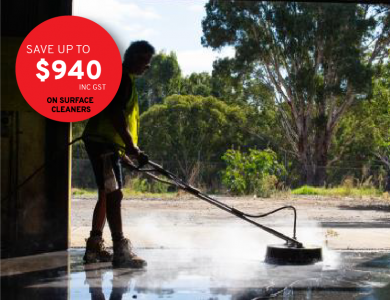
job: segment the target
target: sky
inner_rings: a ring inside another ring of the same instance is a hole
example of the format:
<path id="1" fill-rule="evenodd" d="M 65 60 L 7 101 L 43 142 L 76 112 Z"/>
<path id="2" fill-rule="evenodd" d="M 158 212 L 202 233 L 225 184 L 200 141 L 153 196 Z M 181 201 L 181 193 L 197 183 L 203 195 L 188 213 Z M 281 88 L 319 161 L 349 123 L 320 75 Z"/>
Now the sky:
<path id="1" fill-rule="evenodd" d="M 183 75 L 188 75 L 194 72 L 207 72 L 211 74 L 213 61 L 218 57 L 233 56 L 235 51 L 231 48 L 225 48 L 220 51 L 214 51 L 201 45 L 202 30 L 201 23 L 206 14 L 204 6 L 208 0 L 93 0 L 73 0 L 73 15 L 87 18 L 97 23 L 107 30 L 116 42 L 122 56 L 131 41 L 140 40 L 147 40 L 156 48 L 157 52 L 164 51 L 166 53 L 175 52 Z"/>

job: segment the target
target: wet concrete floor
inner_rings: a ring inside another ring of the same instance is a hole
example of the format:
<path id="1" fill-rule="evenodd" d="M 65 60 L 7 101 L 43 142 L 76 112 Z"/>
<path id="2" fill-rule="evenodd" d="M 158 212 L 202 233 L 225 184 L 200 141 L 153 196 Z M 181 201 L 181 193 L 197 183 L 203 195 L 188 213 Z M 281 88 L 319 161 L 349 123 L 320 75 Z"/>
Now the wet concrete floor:
<path id="1" fill-rule="evenodd" d="M 110 263 L 101 263 L 86 265 L 82 263 L 83 249 L 73 249 L 68 251 L 51 253 L 13 259 L 5 259 L 1 261 L 1 300 L 26 299 L 30 300 L 41 299 L 89 299 L 93 300 L 144 299 L 216 300 L 295 299 L 356 299 L 375 300 L 390 299 L 390 253 L 386 251 L 330 251 L 325 249 L 323 262 L 307 266 L 284 266 L 268 265 L 263 262 L 264 253 L 260 250 L 258 259 L 236 256 L 211 253 L 206 249 L 143 248 L 137 249 L 137 253 L 148 261 L 147 270 L 112 269 Z"/>

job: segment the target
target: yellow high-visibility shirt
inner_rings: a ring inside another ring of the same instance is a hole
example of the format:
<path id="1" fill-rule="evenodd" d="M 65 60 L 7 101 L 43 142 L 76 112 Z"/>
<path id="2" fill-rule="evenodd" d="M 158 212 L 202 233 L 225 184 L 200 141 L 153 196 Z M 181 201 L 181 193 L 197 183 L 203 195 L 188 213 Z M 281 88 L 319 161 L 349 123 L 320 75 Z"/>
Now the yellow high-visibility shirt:
<path id="1" fill-rule="evenodd" d="M 120 136 L 115 129 L 110 120 L 109 117 L 107 108 L 89 120 L 83 133 L 83 137 L 88 140 L 105 143 L 113 144 L 122 154 L 125 144 Z M 123 101 L 122 97 L 128 96 L 130 90 L 131 94 L 124 106 L 124 110 L 127 128 L 131 135 L 134 145 L 138 145 L 139 123 L 139 111 L 138 96 L 135 85 L 135 80 L 134 75 L 128 74 L 131 83 L 131 87 L 128 87 L 128 82 L 126 83 L 127 79 L 125 73 L 122 77 L 121 85 L 116 95 L 112 101 Z"/>

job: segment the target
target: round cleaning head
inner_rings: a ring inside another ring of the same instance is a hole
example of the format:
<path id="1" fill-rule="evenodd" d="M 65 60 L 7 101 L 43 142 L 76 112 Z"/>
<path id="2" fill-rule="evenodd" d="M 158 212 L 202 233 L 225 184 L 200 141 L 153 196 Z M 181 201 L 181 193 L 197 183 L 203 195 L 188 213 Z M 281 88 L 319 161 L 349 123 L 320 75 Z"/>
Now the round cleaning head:
<path id="1" fill-rule="evenodd" d="M 322 248 L 317 246 L 310 246 L 298 248 L 298 247 L 291 246 L 285 245 L 268 245 L 267 248 L 265 262 L 270 264 L 285 265 L 304 265 L 313 264 L 317 262 L 322 261 Z"/>

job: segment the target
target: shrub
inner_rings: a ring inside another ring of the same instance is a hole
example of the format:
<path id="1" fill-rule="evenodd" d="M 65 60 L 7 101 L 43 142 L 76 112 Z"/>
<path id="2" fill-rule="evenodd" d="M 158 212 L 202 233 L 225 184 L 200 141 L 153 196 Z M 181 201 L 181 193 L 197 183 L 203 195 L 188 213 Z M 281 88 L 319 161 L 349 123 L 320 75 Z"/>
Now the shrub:
<path id="1" fill-rule="evenodd" d="M 285 168 L 277 160 L 276 153 L 269 149 L 263 150 L 250 149 L 248 153 L 243 153 L 238 150 L 230 149 L 222 157 L 227 165 L 226 169 L 222 172 L 222 181 L 232 194 L 237 195 L 242 195 L 255 194 L 262 197 L 269 197 L 276 188 L 278 182 L 278 178 L 285 173 Z"/>
<path id="2" fill-rule="evenodd" d="M 267 198 L 271 196 L 276 190 L 277 185 L 278 181 L 277 177 L 274 175 L 265 174 L 267 175 L 265 175 L 259 179 L 255 186 L 255 191 L 256 195 L 260 197 Z"/>

